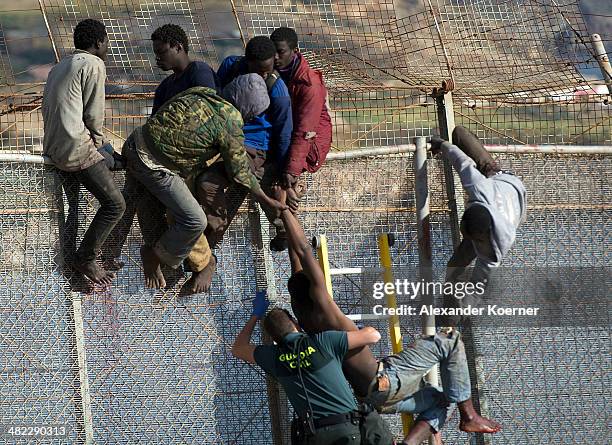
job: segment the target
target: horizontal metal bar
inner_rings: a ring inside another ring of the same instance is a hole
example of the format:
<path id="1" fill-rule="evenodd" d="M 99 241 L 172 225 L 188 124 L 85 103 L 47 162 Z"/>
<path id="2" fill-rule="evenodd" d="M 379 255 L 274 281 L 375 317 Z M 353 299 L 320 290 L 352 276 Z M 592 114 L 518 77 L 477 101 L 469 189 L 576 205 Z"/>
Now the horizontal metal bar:
<path id="1" fill-rule="evenodd" d="M 484 145 L 489 152 L 496 153 L 539 154 L 581 154 L 585 155 L 592 154 L 612 155 L 612 145 L 608 146 L 604 145 L 595 145 L 591 146 L 585 145 Z M 365 157 L 408 153 L 415 150 L 414 144 L 406 144 L 386 147 L 374 147 L 354 150 L 331 152 L 327 157 L 328 160 L 345 160 Z M 16 162 L 42 164 L 53 164 L 48 157 L 37 155 L 14 153 L 3 153 L 0 149 L 0 162 Z"/>
<path id="2" fill-rule="evenodd" d="M 343 160 L 374 156 L 394 154 L 401 154 L 409 152 L 413 152 L 415 148 L 414 144 L 404 144 L 406 145 L 401 145 L 381 147 L 374 147 L 343 151 L 338 151 L 330 152 L 327 156 L 327 160 Z"/>
<path id="3" fill-rule="evenodd" d="M 351 314 L 346 316 L 353 321 L 379 320 L 385 320 L 389 318 L 389 315 L 385 315 L 365 314 Z"/>
<path id="4" fill-rule="evenodd" d="M 356 267 L 358 268 L 331 268 L 330 271 L 330 275 L 342 275 L 357 274 L 361 274 L 363 269 L 360 267 Z"/>
<path id="5" fill-rule="evenodd" d="M 612 145 L 595 145 L 591 146 L 585 145 L 485 145 L 485 147 L 489 152 L 496 153 L 538 154 L 605 154 L 607 155 L 612 154 Z"/>
<path id="6" fill-rule="evenodd" d="M 27 163 L 42 164 L 46 164 L 53 165 L 52 161 L 48 157 L 40 155 L 25 154 L 15 153 L 2 153 L 0 150 L 0 162 L 6 162 Z"/>
<path id="7" fill-rule="evenodd" d="M 489 152 L 498 153 L 537 154 L 537 153 L 550 154 L 612 154 L 612 146 L 600 145 L 587 146 L 583 145 L 484 145 Z M 328 160 L 344 160 L 375 156 L 410 153 L 415 151 L 415 144 L 405 144 L 401 145 L 384 147 L 374 147 L 344 151 L 337 151 L 329 153 L 327 157 Z"/>

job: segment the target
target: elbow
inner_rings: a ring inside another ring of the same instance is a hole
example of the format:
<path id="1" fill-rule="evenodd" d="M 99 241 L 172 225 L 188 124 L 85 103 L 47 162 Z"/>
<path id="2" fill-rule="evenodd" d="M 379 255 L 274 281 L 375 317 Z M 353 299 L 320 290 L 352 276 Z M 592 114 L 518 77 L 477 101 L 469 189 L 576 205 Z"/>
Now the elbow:
<path id="1" fill-rule="evenodd" d="M 381 335 L 379 331 L 372 327 L 368 326 L 369 327 L 367 327 L 363 329 L 367 330 L 368 337 L 368 344 L 374 344 L 380 341 L 381 337 Z"/>

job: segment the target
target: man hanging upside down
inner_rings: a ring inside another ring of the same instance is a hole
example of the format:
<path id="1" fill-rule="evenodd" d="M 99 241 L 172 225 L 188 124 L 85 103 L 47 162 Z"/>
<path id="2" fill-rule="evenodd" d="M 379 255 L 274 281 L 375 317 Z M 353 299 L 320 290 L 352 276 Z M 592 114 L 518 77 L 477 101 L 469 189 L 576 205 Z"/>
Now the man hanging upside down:
<path id="1" fill-rule="evenodd" d="M 526 217 L 526 192 L 522 181 L 512 173 L 501 170 L 476 136 L 461 126 L 457 126 L 452 133 L 453 143 L 434 137 L 431 141 L 431 150 L 434 155 L 439 153 L 450 161 L 459 176 L 468 200 L 460 225 L 463 240 L 457 247 L 448 263 L 446 282 L 456 282 L 475 258 L 476 262 L 470 281 L 487 283 L 492 270 L 498 266 L 515 241 L 517 228 Z M 477 303 L 472 295 L 460 299 L 445 295 L 445 307 L 462 307 Z M 442 316 L 437 319 L 438 326 L 456 326 L 462 322 L 461 316 Z"/>
<path id="2" fill-rule="evenodd" d="M 501 429 L 500 425 L 479 415 L 472 404 L 469 374 L 464 347 L 458 331 L 449 328 L 443 333 L 418 339 L 398 354 L 389 356 L 377 361 L 373 356 L 368 345 L 348 353 L 344 361 L 343 370 L 357 397 L 368 402 L 382 413 L 408 412 L 419 414 L 416 422 L 403 443 L 407 445 L 419 444 L 433 433 L 440 444 L 439 432 L 447 418 L 450 404 L 457 403 L 460 415 L 459 429 L 466 432 L 495 433 Z M 292 267 L 292 275 L 287 283 L 293 311 L 303 329 L 309 334 L 332 330 L 354 331 L 358 329 L 354 323 L 345 316 L 328 294 L 323 273 L 313 254 L 298 220 L 289 210 L 283 210 L 281 215 L 288 237 L 290 259 Z M 443 390 L 423 383 L 423 377 L 431 367 L 439 363 L 443 385 Z M 285 203 L 285 192 L 278 187 L 272 193 L 281 203 Z"/>

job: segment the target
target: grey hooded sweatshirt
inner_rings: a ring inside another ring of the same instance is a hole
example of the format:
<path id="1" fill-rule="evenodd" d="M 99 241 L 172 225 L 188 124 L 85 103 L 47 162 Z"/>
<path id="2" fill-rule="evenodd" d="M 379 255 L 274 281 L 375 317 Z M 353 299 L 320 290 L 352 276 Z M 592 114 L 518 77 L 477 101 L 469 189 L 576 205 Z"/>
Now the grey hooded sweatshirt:
<path id="1" fill-rule="evenodd" d="M 474 161 L 456 146 L 448 142 L 443 142 L 442 147 L 443 155 L 449 160 L 460 177 L 465 192 L 468 196 L 468 202 L 465 209 L 477 204 L 485 207 L 491 215 L 493 227 L 491 233 L 491 244 L 497 261 L 493 261 L 474 247 L 477 257 L 474 275 L 480 278 L 486 278 L 491 268 L 497 267 L 515 242 L 517 226 L 526 219 L 526 190 L 521 180 L 516 176 L 502 172 L 488 178 L 479 172 Z"/>

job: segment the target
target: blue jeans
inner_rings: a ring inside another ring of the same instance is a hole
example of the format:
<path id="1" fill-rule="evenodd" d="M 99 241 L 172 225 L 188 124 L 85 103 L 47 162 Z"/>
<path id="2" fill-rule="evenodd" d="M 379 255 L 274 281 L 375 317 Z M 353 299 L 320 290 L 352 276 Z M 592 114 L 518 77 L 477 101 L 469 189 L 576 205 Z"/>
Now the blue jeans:
<path id="1" fill-rule="evenodd" d="M 122 152 L 127 164 L 126 186 L 132 195 L 132 199 L 139 195 L 138 188 L 142 194 L 136 207 L 139 213 L 139 219 L 145 244 L 152 247 L 162 263 L 174 268 L 178 267 L 191 251 L 197 240 L 206 228 L 207 222 L 206 215 L 182 178 L 177 175 L 158 170 L 152 170 L 143 163 L 128 138 Z M 169 226 L 159 225 L 159 221 L 164 221 L 166 211 L 173 217 L 173 221 Z M 162 234 L 160 228 L 166 229 Z"/>
<path id="2" fill-rule="evenodd" d="M 385 413 L 407 412 L 420 414 L 417 419 L 427 421 L 436 432 L 441 429 L 451 411 L 451 404 L 465 401 L 471 398 L 471 387 L 464 346 L 458 331 L 454 330 L 449 334 L 440 333 L 433 336 L 421 338 L 409 345 L 399 354 L 390 356 L 384 359 L 385 368 L 381 373 L 389 378 L 389 389 L 385 391 L 372 390 L 368 397 L 372 404 Z M 424 383 L 423 377 L 431 367 L 438 363 L 440 367 L 443 390 Z"/>

